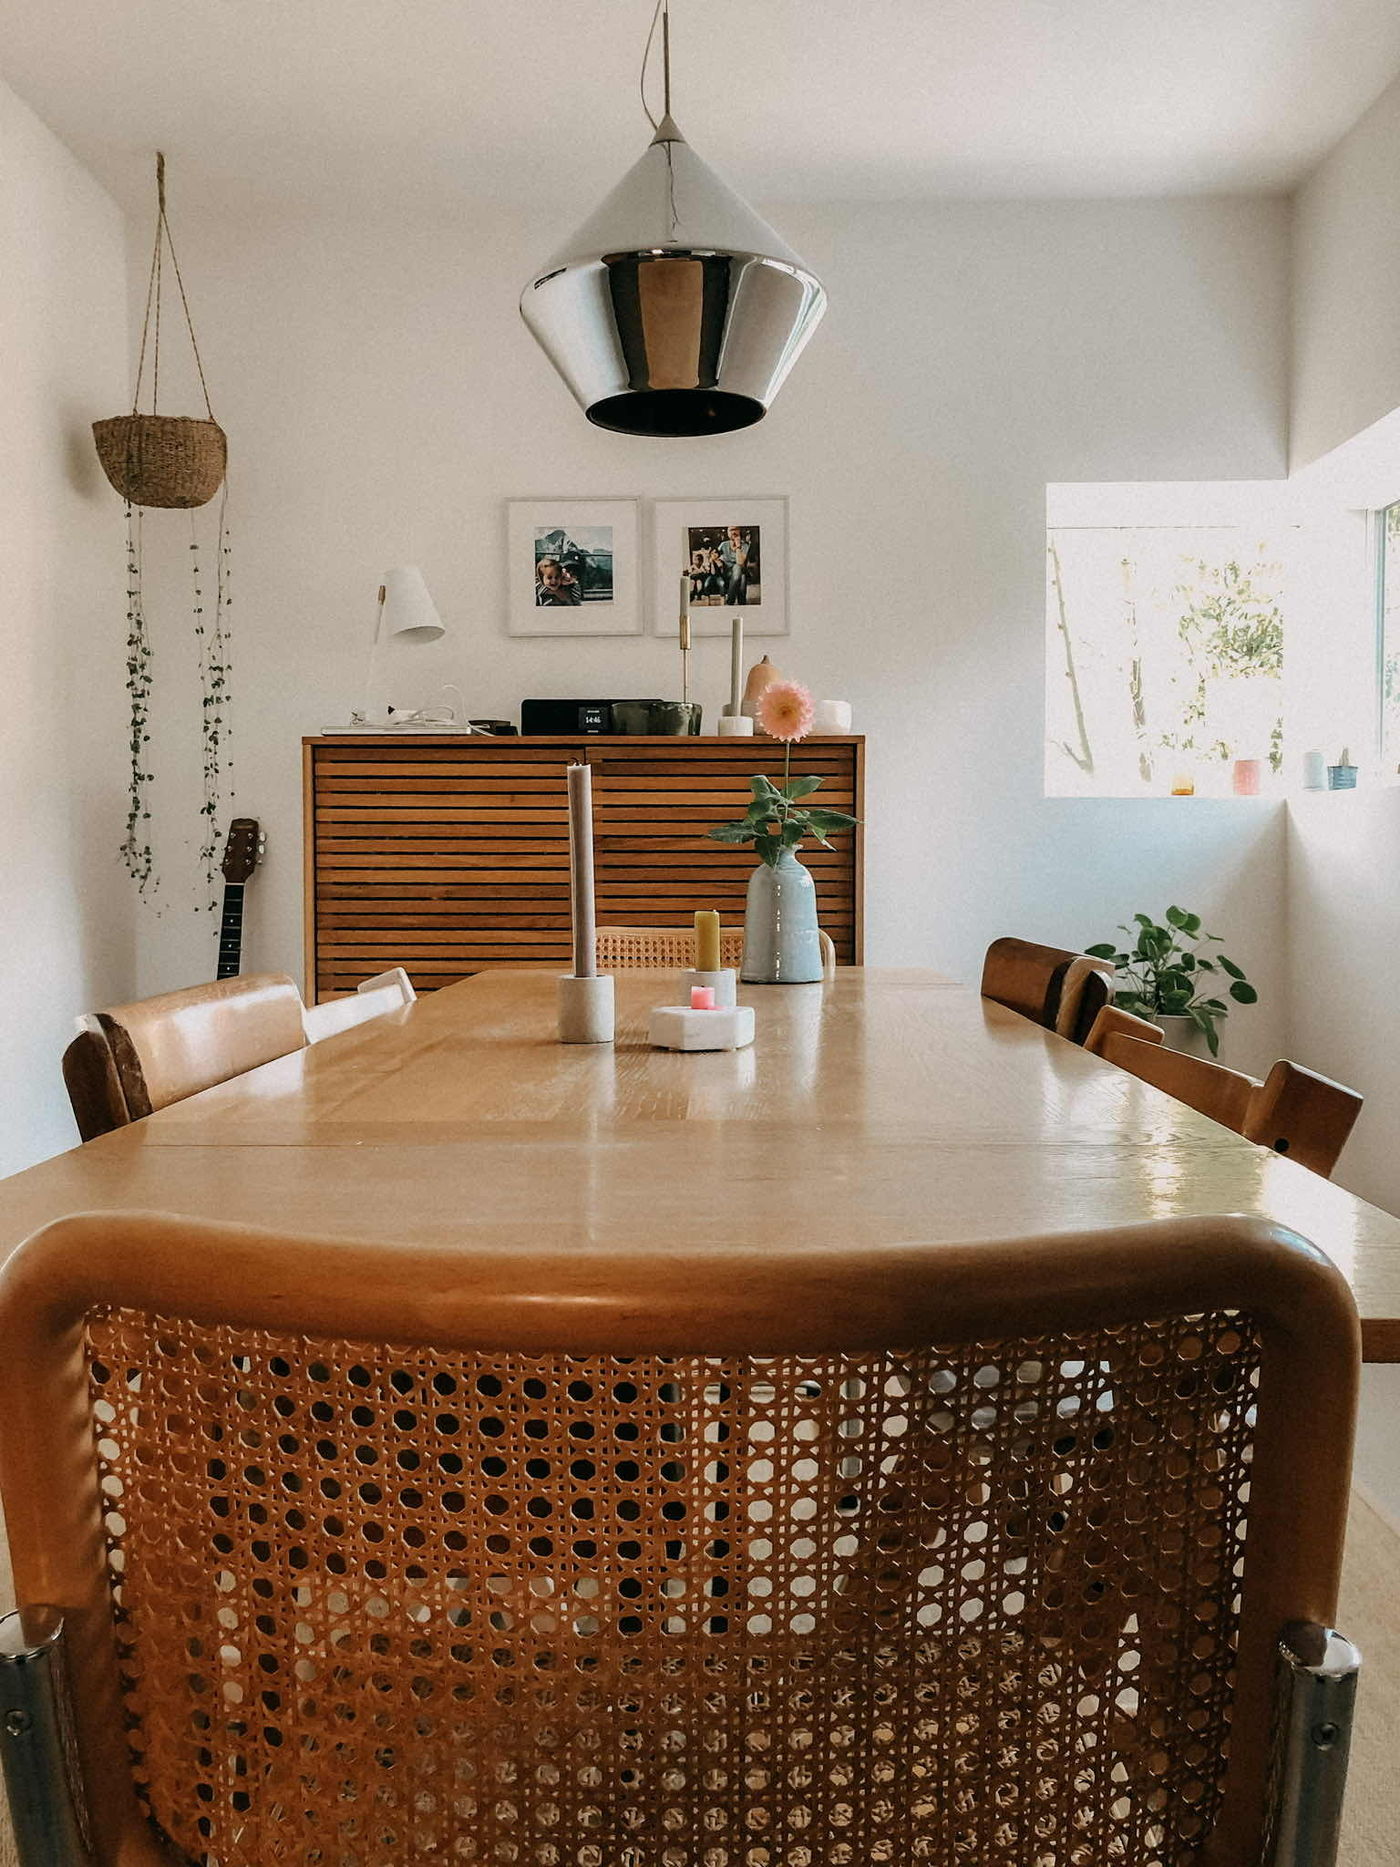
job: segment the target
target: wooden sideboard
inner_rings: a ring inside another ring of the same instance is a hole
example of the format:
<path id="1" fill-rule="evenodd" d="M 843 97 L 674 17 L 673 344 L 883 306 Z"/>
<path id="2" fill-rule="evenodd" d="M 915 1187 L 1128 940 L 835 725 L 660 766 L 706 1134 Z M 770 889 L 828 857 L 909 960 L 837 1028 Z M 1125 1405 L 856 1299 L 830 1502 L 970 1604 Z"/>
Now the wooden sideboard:
<path id="1" fill-rule="evenodd" d="M 391 965 L 404 964 L 419 991 L 432 990 L 474 973 L 510 965 L 568 966 L 570 934 L 566 765 L 582 757 L 593 769 L 598 920 L 603 925 L 687 925 L 698 907 L 717 907 L 725 925 L 741 925 L 753 852 L 711 842 L 707 828 L 742 815 L 755 771 L 781 776 L 782 748 L 765 739 L 646 737 L 520 737 L 352 734 L 307 738 L 304 743 L 306 990 L 309 1001 L 335 996 Z M 809 843 L 800 854 L 816 880 L 821 925 L 831 934 L 842 964 L 862 959 L 862 841 L 858 831 L 837 838 L 830 852 Z M 794 753 L 793 770 L 824 776 L 820 801 L 863 817 L 864 740 L 857 735 L 809 738 Z"/>

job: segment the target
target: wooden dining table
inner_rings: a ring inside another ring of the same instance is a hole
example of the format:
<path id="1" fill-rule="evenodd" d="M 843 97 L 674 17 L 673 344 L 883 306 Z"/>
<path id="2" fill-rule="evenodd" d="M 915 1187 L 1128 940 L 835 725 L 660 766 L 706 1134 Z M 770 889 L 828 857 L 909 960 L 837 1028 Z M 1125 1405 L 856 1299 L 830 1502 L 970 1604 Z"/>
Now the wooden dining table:
<path id="1" fill-rule="evenodd" d="M 1066 1232 L 1189 1215 L 1252 1213 L 1284 1224 L 1323 1247 L 1348 1277 L 1360 1311 L 1367 1360 L 1400 1361 L 1400 1221 L 1285 1158 L 1249 1142 L 1052 1033 L 928 971 L 847 968 L 821 985 L 741 987 L 758 1018 L 756 1043 L 738 1052 L 676 1053 L 648 1047 L 648 1009 L 679 996 L 674 973 L 619 973 L 615 1044 L 564 1047 L 555 1040 L 555 980 L 549 972 L 500 970 L 477 976 L 250 1072 L 0 1182 L 0 1256 L 48 1221 L 81 1210 L 151 1210 L 357 1240 L 442 1245 L 469 1239 L 530 1249 L 770 1243 L 774 1251 L 833 1242 L 954 1242 Z"/>

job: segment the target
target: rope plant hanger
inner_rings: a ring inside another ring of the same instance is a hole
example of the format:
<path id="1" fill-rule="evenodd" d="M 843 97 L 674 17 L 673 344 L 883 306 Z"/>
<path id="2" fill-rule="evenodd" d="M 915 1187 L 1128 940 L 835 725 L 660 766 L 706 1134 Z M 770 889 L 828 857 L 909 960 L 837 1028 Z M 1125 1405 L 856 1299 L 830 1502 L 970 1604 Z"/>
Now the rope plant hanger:
<path id="1" fill-rule="evenodd" d="M 97 451 L 108 480 L 126 503 L 127 687 L 131 702 L 128 810 L 121 859 L 142 895 L 155 890 L 154 857 L 149 838 L 151 770 L 148 752 L 154 657 L 142 592 L 143 508 L 190 509 L 190 566 L 193 578 L 193 616 L 201 689 L 201 735 L 203 766 L 202 835 L 199 857 L 213 905 L 220 809 L 226 788 L 230 658 L 228 622 L 230 554 L 227 527 L 227 436 L 213 417 L 207 382 L 166 210 L 165 159 L 156 154 L 157 208 L 155 234 L 131 413 L 92 424 Z M 178 292 L 206 410 L 206 418 L 159 414 L 162 302 L 166 252 Z M 220 490 L 212 588 L 207 588 L 193 509 L 207 504 Z M 138 410 L 148 354 L 151 361 L 151 413 Z"/>
<path id="2" fill-rule="evenodd" d="M 164 155 L 156 154 L 157 210 L 154 244 L 131 413 L 92 424 L 99 458 L 112 486 L 135 506 L 191 509 L 208 503 L 224 479 L 227 456 L 226 435 L 215 421 L 187 297 L 166 212 Z M 160 415 L 158 409 L 164 251 L 167 247 L 206 406 L 207 418 Z M 152 411 L 149 415 L 138 412 L 148 349 L 152 359 Z"/>

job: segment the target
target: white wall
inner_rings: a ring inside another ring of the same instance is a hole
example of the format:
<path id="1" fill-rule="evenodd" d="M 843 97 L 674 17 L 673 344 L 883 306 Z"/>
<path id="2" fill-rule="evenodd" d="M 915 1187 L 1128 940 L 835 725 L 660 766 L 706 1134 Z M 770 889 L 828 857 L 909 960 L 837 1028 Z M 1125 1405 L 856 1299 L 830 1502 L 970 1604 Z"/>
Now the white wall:
<path id="1" fill-rule="evenodd" d="M 1400 89 L 1393 84 L 1315 173 L 1295 201 L 1291 458 L 1295 469 L 1316 462 L 1307 476 L 1322 517 L 1346 537 L 1345 507 L 1377 506 L 1400 497 L 1400 245 L 1400 222 L 1393 209 L 1400 164 Z M 1400 1209 L 1400 1005 L 1391 977 L 1400 927 L 1400 788 L 1382 788 L 1385 776 L 1371 764 L 1356 795 L 1302 799 L 1290 808 L 1286 910 L 1290 953 L 1288 1029 L 1291 1054 L 1363 1090 L 1368 1101 L 1334 1178 L 1392 1212 Z M 1346 701 L 1362 682 L 1374 694 L 1374 660 L 1365 590 L 1344 573 L 1334 581 L 1332 608 L 1321 602 L 1312 619 L 1312 655 L 1331 659 L 1336 672 L 1326 683 Z M 1365 1370 L 1356 1470 L 1394 1518 L 1400 1520 L 1400 1366 Z"/>
<path id="2" fill-rule="evenodd" d="M 1400 405 L 1400 218 L 1394 209 L 1400 161 L 1400 83 L 1392 84 L 1315 172 L 1296 197 L 1294 227 L 1294 313 L 1290 450 L 1292 467 L 1299 468 L 1356 435 Z"/>
<path id="3" fill-rule="evenodd" d="M 1288 903 L 1293 964 L 1288 1031 L 1290 1052 L 1313 1068 L 1363 1089 L 1368 1102 L 1335 1176 L 1354 1192 L 1392 1211 L 1400 1210 L 1400 1162 L 1395 1141 L 1400 1132 L 1400 996 L 1393 983 L 1393 958 L 1400 946 L 1400 787 L 1374 788 L 1351 794 L 1299 798 L 1290 807 Z"/>
<path id="4" fill-rule="evenodd" d="M 420 562 L 454 635 L 413 664 L 460 680 L 476 713 L 514 715 L 524 694 L 660 693 L 675 685 L 674 653 L 658 640 L 516 641 L 503 635 L 503 500 L 510 495 L 791 493 L 793 636 L 769 645 L 780 667 L 823 693 L 850 696 L 870 747 L 868 959 L 926 963 L 971 979 L 988 939 L 1008 929 L 1070 945 L 1107 937 L 1128 911 L 1180 901 L 1214 917 L 1263 990 L 1263 1006 L 1238 1020 L 1248 1058 L 1271 1054 L 1282 1032 L 1282 810 L 1256 801 L 1085 803 L 1042 799 L 1044 494 L 1048 480 L 1270 477 L 1283 471 L 1287 213 L 1280 202 L 1168 202 L 781 208 L 774 219 L 826 278 L 833 308 L 767 421 L 735 437 L 676 443 L 608 436 L 586 424 L 519 322 L 517 290 L 560 231 L 468 207 L 451 224 L 176 222 L 216 403 L 231 436 L 239 807 L 268 824 L 270 857 L 250 896 L 250 963 L 300 970 L 300 734 L 341 723 L 361 695 L 375 584 L 386 564 Z M 175 985 L 207 972 L 213 937 L 207 917 L 169 915 L 143 933 L 143 990 Z M 172 753 L 161 804 L 172 837 L 184 836 L 199 765 L 189 744 L 182 778 Z M 718 641 L 702 652 L 700 694 L 712 711 L 723 696 L 728 648 Z"/>
<path id="5" fill-rule="evenodd" d="M 0 738 L 0 1086 L 0 1175 L 77 1142 L 58 1067 L 77 1009 L 129 994 L 133 981 L 133 914 L 115 854 L 124 829 L 125 562 L 121 507 L 98 468 L 88 424 L 122 408 L 127 372 L 126 279 L 123 218 L 101 188 L 16 97 L 0 84 L 0 403 L 5 461 L 0 513 L 0 562 L 5 568 L 0 624 L 4 725 Z"/>

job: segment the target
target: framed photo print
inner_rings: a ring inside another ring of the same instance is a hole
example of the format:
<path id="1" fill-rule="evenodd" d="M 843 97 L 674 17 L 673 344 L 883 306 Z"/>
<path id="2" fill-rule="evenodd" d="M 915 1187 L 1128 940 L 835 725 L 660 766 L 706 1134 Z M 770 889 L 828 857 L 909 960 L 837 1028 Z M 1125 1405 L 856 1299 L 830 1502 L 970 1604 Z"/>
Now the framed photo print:
<path id="1" fill-rule="evenodd" d="M 779 636 L 788 634 L 788 502 L 785 496 L 656 501 L 654 505 L 654 629 L 657 634 L 678 637 L 682 575 L 687 576 L 692 636 L 729 635 L 733 619 L 742 618 L 746 636 Z"/>
<path id="2" fill-rule="evenodd" d="M 508 633 L 517 636 L 600 636 L 641 634 L 642 624 L 639 582 L 639 501 L 634 499 L 592 500 L 519 500 L 507 501 Z"/>

